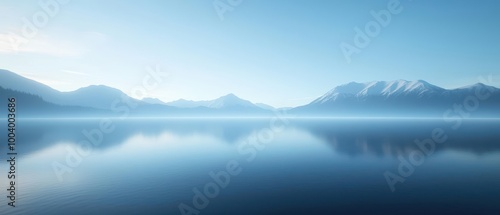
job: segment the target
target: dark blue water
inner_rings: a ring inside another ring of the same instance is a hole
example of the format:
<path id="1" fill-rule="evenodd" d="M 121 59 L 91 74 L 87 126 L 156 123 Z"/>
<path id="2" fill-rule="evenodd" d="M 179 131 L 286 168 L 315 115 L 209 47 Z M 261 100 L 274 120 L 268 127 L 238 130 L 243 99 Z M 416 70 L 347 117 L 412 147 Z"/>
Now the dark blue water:
<path id="1" fill-rule="evenodd" d="M 106 122 L 96 120 L 21 120 L 18 124 L 18 172 L 16 209 L 7 208 L 7 199 L 2 197 L 0 201 L 1 214 L 192 214 L 431 214 L 500 214 L 500 120 L 467 120 L 457 127 L 440 120 L 291 119 L 287 120 L 253 119 L 189 119 L 125 120 L 115 119 Z M 0 180 L 1 196 L 6 195 L 8 165 L 3 161 L 0 165 Z M 1 148 L 1 158 L 5 161 L 6 143 Z M 415 142 L 426 142 L 423 148 Z"/>

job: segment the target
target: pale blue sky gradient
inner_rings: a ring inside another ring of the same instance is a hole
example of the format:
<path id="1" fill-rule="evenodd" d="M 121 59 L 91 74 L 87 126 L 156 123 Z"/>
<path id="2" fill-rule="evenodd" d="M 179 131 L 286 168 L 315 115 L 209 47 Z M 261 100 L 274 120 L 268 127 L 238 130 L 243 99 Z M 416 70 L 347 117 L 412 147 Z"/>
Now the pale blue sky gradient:
<path id="1" fill-rule="evenodd" d="M 171 79 L 149 94 L 168 102 L 181 98 L 193 100 L 209 100 L 231 93 L 252 101 L 265 103 L 278 107 L 304 105 L 336 86 L 352 81 L 358 82 L 401 79 L 414 80 L 422 79 L 445 88 L 452 88 L 476 83 L 481 75 L 500 74 L 500 1 L 491 0 L 475 1 L 462 1 L 401 0 L 402 13 L 393 16 L 389 25 L 382 30 L 360 54 L 353 54 L 351 63 L 347 63 L 339 46 L 342 42 L 353 43 L 355 27 L 364 28 L 365 24 L 373 19 L 369 11 L 387 9 L 388 0 L 318 0 L 314 1 L 306 0 L 245 0 L 232 11 L 225 14 L 224 22 L 220 20 L 210 0 L 122 1 L 74 0 L 62 6 L 59 13 L 50 19 L 46 27 L 39 29 L 38 35 L 20 47 L 17 52 L 9 51 L 5 41 L 10 32 L 21 35 L 22 17 L 30 18 L 41 9 L 36 0 L 17 1 L 0 0 L 0 40 L 4 40 L 4 45 L 0 45 L 0 67 L 34 79 L 47 84 L 58 90 L 67 91 L 94 84 L 103 84 L 128 92 L 140 83 L 140 79 L 147 74 L 145 67 L 159 65 L 163 70 L 171 73 Z"/>

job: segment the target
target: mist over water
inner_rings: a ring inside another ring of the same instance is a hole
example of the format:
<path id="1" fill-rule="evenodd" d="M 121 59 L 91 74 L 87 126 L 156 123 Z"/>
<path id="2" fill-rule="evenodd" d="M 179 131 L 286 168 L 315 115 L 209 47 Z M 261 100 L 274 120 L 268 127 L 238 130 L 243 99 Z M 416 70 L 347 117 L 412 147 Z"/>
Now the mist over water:
<path id="1" fill-rule="evenodd" d="M 202 214 L 383 214 L 391 213 L 412 214 L 443 214 L 472 213 L 487 214 L 500 210 L 500 120 L 466 120 L 457 128 L 441 120 L 321 119 L 291 119 L 277 132 L 265 133 L 270 127 L 270 119 L 210 119 L 112 120 L 113 132 L 103 133 L 101 144 L 92 147 L 87 155 L 81 157 L 81 161 L 68 165 L 66 159 L 71 150 L 78 151 L 81 141 L 91 141 L 83 134 L 99 128 L 99 120 L 21 120 L 18 124 L 18 199 L 15 214 L 180 214 L 179 205 L 184 204 L 196 209 Z M 198 209 L 193 205 L 194 187 L 202 192 L 205 185 L 213 181 L 209 173 L 225 171 L 230 161 L 236 161 L 240 170 L 214 198 L 209 198 L 205 208 Z M 434 150 L 427 155 L 415 142 L 433 139 L 435 129 L 440 129 L 447 140 L 436 144 Z M 407 176 L 401 176 L 398 169 L 402 162 L 401 158 L 410 163 L 415 151 L 425 155 Z M 384 173 L 390 172 L 403 178 L 404 182 L 396 183 L 392 192 Z M 63 174 L 61 182 L 53 168 L 54 161 L 66 166 L 73 172 Z M 8 166 L 2 161 L 0 170 L 6 173 Z"/>

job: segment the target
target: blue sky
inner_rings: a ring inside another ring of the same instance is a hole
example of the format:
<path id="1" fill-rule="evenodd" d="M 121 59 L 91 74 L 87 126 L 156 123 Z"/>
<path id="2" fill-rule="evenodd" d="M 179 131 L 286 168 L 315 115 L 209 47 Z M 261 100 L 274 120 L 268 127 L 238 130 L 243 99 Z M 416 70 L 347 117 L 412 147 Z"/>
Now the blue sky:
<path id="1" fill-rule="evenodd" d="M 23 17 L 33 23 L 33 15 L 44 11 L 37 0 L 20 1 L 0 0 L 0 68 L 7 69 L 49 85 L 58 90 L 67 91 L 94 84 L 102 84 L 117 88 L 127 93 L 147 74 L 146 67 L 159 65 L 162 70 L 171 74 L 168 80 L 147 95 L 169 101 L 181 98 L 193 100 L 208 100 L 232 93 L 251 101 L 265 103 L 278 107 L 306 104 L 336 86 L 352 81 L 362 82 L 378 80 L 421 79 L 446 88 L 451 88 L 477 83 L 479 76 L 496 75 L 500 73 L 500 13 L 500 2 L 493 0 L 474 1 L 390 0 L 315 0 L 272 0 L 243 0 L 240 5 L 231 6 L 229 0 L 220 0 L 221 4 L 230 6 L 233 10 L 225 12 L 221 21 L 212 0 L 120 1 L 74 0 L 59 5 L 59 10 L 49 18 L 47 24 L 37 29 L 37 35 L 29 38 L 22 31 L 25 25 Z M 366 25 L 375 20 L 370 11 L 388 10 L 390 4 L 398 3 L 399 14 L 391 14 L 390 22 L 371 38 L 369 44 L 350 56 L 351 62 L 347 61 L 339 44 L 345 43 L 353 45 L 357 27 L 364 31 Z M 12 36 L 23 42 L 14 51 L 11 44 Z M 49 3 L 57 0 L 42 0 Z"/>

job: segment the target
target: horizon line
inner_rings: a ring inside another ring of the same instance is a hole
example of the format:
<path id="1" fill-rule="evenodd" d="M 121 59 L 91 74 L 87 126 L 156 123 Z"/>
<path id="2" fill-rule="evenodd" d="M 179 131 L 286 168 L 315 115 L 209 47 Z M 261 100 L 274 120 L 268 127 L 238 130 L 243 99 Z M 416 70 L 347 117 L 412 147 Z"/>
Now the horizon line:
<path id="1" fill-rule="evenodd" d="M 128 117 L 124 118 L 120 117 L 18 117 L 15 119 L 22 120 L 117 120 L 121 121 L 132 120 L 152 120 L 175 119 L 236 119 L 270 119 L 274 118 L 289 119 L 303 119 L 326 120 L 434 120 L 445 120 L 441 117 L 361 117 L 346 117 L 324 116 L 257 116 L 166 116 L 162 117 L 150 116 L 148 117 Z M 469 117 L 466 118 L 461 119 L 467 121 L 483 120 L 500 121 L 500 117 Z M 6 120 L 7 118 L 0 117 L 0 120 Z"/>
<path id="2" fill-rule="evenodd" d="M 480 81 L 470 84 L 459 87 L 451 88 L 445 88 L 435 84 L 430 83 L 424 79 L 410 80 L 405 79 L 383 80 L 376 80 L 363 82 L 353 81 L 331 87 L 329 91 L 326 92 L 321 95 L 316 97 L 309 102 L 302 104 L 293 106 L 286 106 L 280 107 L 272 105 L 262 102 L 256 102 L 245 99 L 236 95 L 235 93 L 231 92 L 224 93 L 223 95 L 215 98 L 210 99 L 194 100 L 186 98 L 181 98 L 169 101 L 165 101 L 157 97 L 150 97 L 146 96 L 141 98 L 136 98 L 120 89 L 103 84 L 92 84 L 87 86 L 81 87 L 75 90 L 69 91 L 64 91 L 58 90 L 48 84 L 43 83 L 7 69 L 0 68 L 0 72 L 2 70 L 7 72 L 12 73 L 26 79 L 30 80 L 48 87 L 56 91 L 63 93 L 75 92 L 82 89 L 90 87 L 105 87 L 117 90 L 131 98 L 141 101 L 145 99 L 156 99 L 165 104 L 174 102 L 182 100 L 190 102 L 198 102 L 211 101 L 219 99 L 227 96 L 232 95 L 242 100 L 248 101 L 255 105 L 262 104 L 270 106 L 276 109 L 294 108 L 310 104 L 310 103 L 319 98 L 327 94 L 331 91 L 340 86 L 346 85 L 351 83 L 362 84 L 368 84 L 376 82 L 396 82 L 400 81 L 411 82 L 423 82 L 430 85 L 441 88 L 445 90 L 453 90 L 460 89 L 473 86 L 479 84 L 486 86 L 495 88 L 500 90 L 500 86 L 489 85 L 484 83 Z M 7 87 L 3 89 L 8 89 Z"/>

